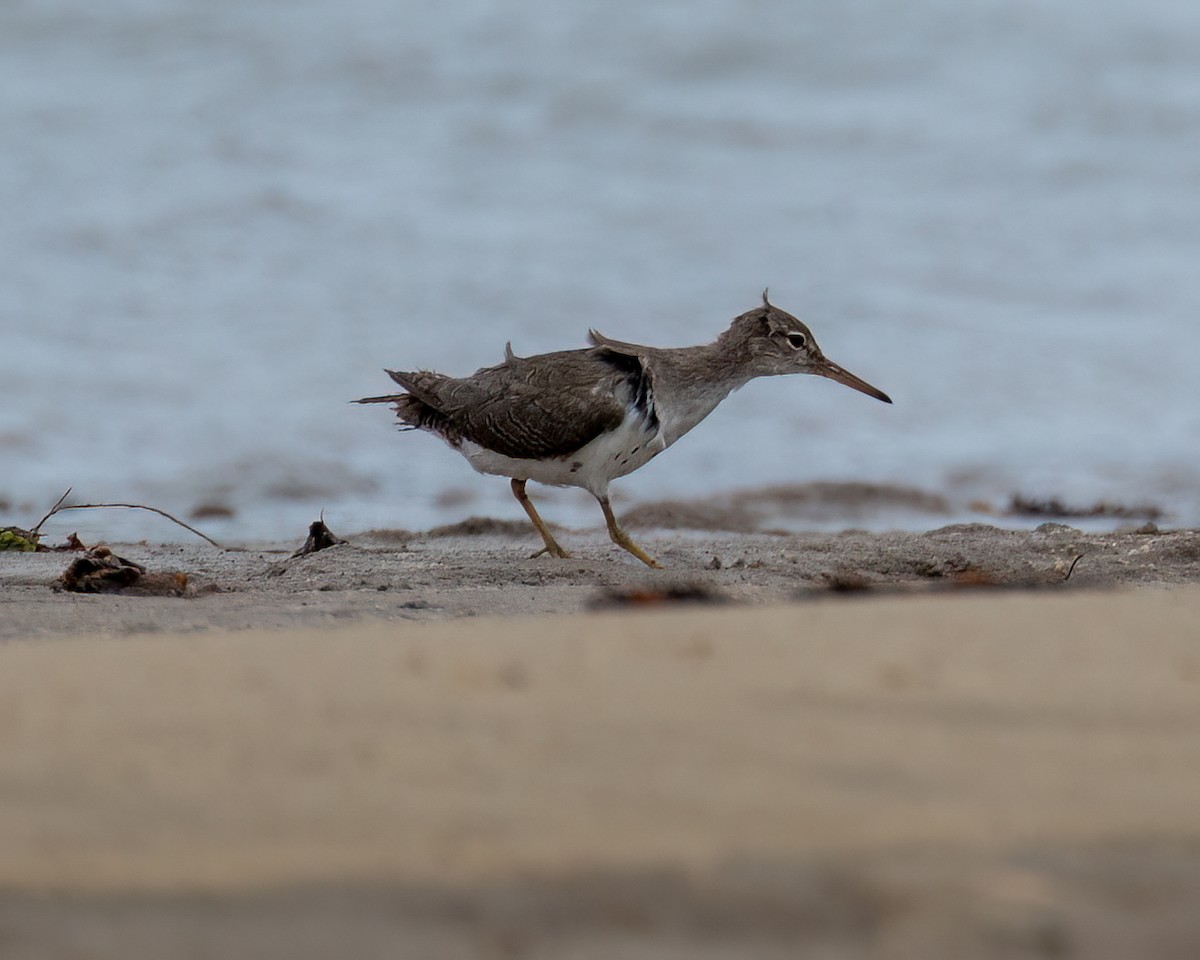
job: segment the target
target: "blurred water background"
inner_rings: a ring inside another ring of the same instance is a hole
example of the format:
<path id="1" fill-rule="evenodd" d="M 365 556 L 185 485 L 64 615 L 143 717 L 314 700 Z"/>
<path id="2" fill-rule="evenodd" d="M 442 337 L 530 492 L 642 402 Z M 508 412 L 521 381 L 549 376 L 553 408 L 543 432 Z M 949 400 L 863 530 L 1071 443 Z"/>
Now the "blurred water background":
<path id="1" fill-rule="evenodd" d="M 396 434 L 388 410 L 345 402 L 389 389 L 382 367 L 466 373 L 500 359 L 506 339 L 522 354 L 580 346 L 589 325 L 616 337 L 666 346 L 708 341 L 770 285 L 773 301 L 809 321 L 828 356 L 892 394 L 892 408 L 815 377 L 752 382 L 670 452 L 616 486 L 632 501 L 721 495 L 740 488 L 838 479 L 921 487 L 947 496 L 953 516 L 933 522 L 880 513 L 864 525 L 936 524 L 972 516 L 972 501 L 1006 502 L 1010 494 L 1161 504 L 1171 524 L 1200 525 L 1200 4 L 1168 0 L 909 0 L 745 0 L 407 3 L 394 0 L 8 0 L 0 5 L 0 456 L 0 522 L 32 522 L 69 485 L 80 499 L 148 502 L 186 517 L 200 504 L 228 505 L 234 517 L 204 521 L 215 536 L 292 537 L 321 510 L 338 533 L 374 526 L 421 528 L 478 513 L 521 518 L 504 480 L 479 476 L 434 437 Z M 188 534 L 152 516 L 74 513 L 58 527 L 177 539 Z M 545 515 L 568 524 L 597 525 L 597 508 L 575 491 L 550 496 Z"/>

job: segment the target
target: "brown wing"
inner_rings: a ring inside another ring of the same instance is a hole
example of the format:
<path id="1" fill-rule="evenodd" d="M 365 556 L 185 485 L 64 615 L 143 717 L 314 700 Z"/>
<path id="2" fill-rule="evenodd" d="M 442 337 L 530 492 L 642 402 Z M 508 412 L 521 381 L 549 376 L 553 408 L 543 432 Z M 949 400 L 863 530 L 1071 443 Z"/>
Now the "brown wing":
<path id="1" fill-rule="evenodd" d="M 570 455 L 604 432 L 616 428 L 624 418 L 632 396 L 627 357 L 614 364 L 604 350 L 577 350 L 513 359 L 495 367 L 482 369 L 470 377 L 457 379 L 430 372 L 388 372 L 422 407 L 397 411 L 409 423 L 413 414 L 421 417 L 418 425 L 438 430 L 451 444 L 466 439 L 488 449 L 513 458 L 548 458 Z"/>

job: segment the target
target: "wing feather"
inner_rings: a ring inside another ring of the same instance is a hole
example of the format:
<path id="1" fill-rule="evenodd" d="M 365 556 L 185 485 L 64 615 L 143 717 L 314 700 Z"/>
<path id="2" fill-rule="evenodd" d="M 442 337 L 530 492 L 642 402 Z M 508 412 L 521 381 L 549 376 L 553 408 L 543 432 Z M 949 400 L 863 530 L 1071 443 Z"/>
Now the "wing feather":
<path id="1" fill-rule="evenodd" d="M 606 431 L 614 429 L 624 420 L 634 395 L 629 383 L 628 356 L 615 366 L 606 359 L 604 350 L 580 350 L 530 357 L 478 371 L 474 376 L 456 379 L 429 372 L 389 372 L 393 379 L 424 407 L 423 421 L 455 445 L 465 439 L 495 452 L 518 459 L 563 457 L 573 453 Z"/>

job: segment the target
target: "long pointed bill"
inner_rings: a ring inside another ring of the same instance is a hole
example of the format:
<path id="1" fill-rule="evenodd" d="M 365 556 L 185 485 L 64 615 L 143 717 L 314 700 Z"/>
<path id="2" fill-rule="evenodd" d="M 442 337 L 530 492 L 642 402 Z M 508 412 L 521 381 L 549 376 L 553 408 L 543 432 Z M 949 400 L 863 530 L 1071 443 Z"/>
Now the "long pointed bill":
<path id="1" fill-rule="evenodd" d="M 884 393 L 860 378 L 850 373 L 832 362 L 823 358 L 813 372 L 856 390 L 883 402 L 891 404 L 892 400 Z"/>

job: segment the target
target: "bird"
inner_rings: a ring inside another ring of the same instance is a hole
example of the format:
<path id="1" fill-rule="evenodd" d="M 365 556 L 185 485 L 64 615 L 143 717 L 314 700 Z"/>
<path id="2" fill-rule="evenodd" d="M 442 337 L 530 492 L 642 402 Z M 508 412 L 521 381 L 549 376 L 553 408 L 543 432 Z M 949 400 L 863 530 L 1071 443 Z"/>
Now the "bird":
<path id="1" fill-rule="evenodd" d="M 545 545 L 531 556 L 570 557 L 555 539 L 526 492 L 527 481 L 584 488 L 598 500 L 611 541 L 651 568 L 662 566 L 631 539 L 615 517 L 608 495 L 611 482 L 640 468 L 702 422 L 731 392 L 759 377 L 806 373 L 827 378 L 888 404 L 889 396 L 826 358 L 806 324 L 770 302 L 764 289 L 761 305 L 738 316 L 712 343 L 676 348 L 657 348 L 609 338 L 591 328 L 588 347 L 521 357 L 506 343 L 504 361 L 461 379 L 430 371 L 385 371 L 405 392 L 362 398 L 352 402 L 364 404 L 391 403 L 402 430 L 422 430 L 438 436 L 463 456 L 480 473 L 509 477 L 512 491 Z"/>

